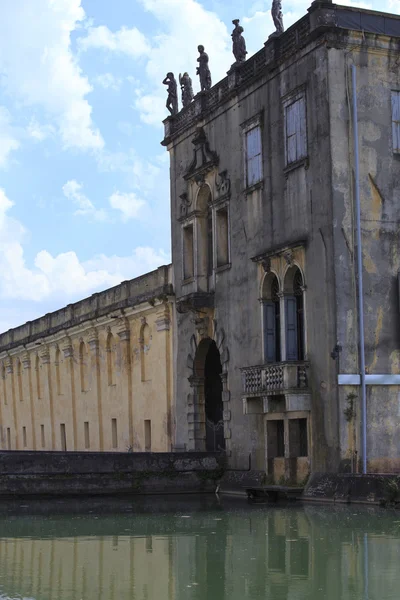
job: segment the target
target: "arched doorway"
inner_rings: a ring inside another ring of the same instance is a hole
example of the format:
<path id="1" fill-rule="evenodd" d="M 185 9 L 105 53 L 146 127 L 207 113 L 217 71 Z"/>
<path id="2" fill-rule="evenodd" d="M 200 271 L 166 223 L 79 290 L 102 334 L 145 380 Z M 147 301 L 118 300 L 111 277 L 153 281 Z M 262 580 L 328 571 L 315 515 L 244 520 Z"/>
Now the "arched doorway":
<path id="1" fill-rule="evenodd" d="M 222 396 L 223 386 L 221 378 L 222 368 L 219 352 L 215 342 L 213 340 L 210 345 L 205 359 L 204 378 L 205 411 L 206 423 L 206 451 L 217 451 L 225 449 L 225 445 L 223 415 L 223 405 Z"/>
<path id="2" fill-rule="evenodd" d="M 209 338 L 202 340 L 197 349 L 194 364 L 194 369 L 198 414 L 197 419 L 199 424 L 203 421 L 203 447 L 207 451 L 211 452 L 225 450 L 225 444 L 223 414 L 223 402 L 222 398 L 223 386 L 221 375 L 223 370 L 219 351 L 215 341 Z"/>

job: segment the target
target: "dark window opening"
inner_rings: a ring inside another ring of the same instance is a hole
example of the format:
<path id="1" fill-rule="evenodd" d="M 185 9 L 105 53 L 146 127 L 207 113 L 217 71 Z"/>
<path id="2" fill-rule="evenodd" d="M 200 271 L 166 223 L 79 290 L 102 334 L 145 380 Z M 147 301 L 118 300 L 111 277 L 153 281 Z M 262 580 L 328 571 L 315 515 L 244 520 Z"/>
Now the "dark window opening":
<path id="1" fill-rule="evenodd" d="M 206 423 L 206 451 L 217 451 L 225 448 L 224 426 L 223 419 L 223 406 L 222 395 L 223 387 L 221 378 L 222 368 L 219 351 L 214 341 L 210 344 L 205 361 L 204 376 L 205 409 Z"/>
<path id="2" fill-rule="evenodd" d="M 210 208 L 207 215 L 207 272 L 208 276 L 212 275 L 213 271 L 213 234 L 212 213 Z"/>
<path id="3" fill-rule="evenodd" d="M 289 448 L 291 457 L 308 457 L 308 440 L 307 421 L 306 417 L 301 419 L 289 419 Z"/>
<path id="4" fill-rule="evenodd" d="M 269 459 L 273 458 L 284 457 L 285 453 L 284 430 L 284 420 L 271 420 L 267 422 L 267 435 L 268 457 Z"/>

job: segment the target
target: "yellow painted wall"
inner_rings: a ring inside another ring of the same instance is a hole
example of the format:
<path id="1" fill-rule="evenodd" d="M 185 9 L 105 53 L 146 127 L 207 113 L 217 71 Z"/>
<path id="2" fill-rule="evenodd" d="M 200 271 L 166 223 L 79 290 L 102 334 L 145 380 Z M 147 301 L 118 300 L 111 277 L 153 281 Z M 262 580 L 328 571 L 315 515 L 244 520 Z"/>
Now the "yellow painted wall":
<path id="1" fill-rule="evenodd" d="M 172 343 L 172 303 L 164 298 L 124 309 L 124 313 L 113 310 L 99 319 L 87 321 L 51 336 L 44 335 L 41 339 L 0 353 L 0 445 L 2 449 L 27 450 L 126 451 L 130 448 L 135 451 L 171 451 Z M 145 444 L 145 420 L 150 421 L 151 439 Z"/>

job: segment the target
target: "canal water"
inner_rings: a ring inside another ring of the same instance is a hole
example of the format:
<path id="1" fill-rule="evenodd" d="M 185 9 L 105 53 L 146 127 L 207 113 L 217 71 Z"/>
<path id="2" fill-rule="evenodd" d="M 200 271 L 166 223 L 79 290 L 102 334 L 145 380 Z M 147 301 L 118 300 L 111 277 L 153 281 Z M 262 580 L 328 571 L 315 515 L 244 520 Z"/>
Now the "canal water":
<path id="1" fill-rule="evenodd" d="M 400 512 L 374 508 L 312 505 L 248 505 L 244 500 L 228 501 L 215 498 L 153 498 L 136 501 L 96 499 L 77 503 L 72 501 L 13 503 L 0 503 L 0 599 L 71 600 L 322 600 L 400 600 Z"/>

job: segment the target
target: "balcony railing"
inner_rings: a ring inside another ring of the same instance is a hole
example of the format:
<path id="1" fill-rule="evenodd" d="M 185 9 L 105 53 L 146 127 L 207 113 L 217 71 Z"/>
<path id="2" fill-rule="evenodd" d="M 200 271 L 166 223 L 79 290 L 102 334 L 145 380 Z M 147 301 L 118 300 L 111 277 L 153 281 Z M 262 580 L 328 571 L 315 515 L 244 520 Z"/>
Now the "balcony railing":
<path id="1" fill-rule="evenodd" d="M 303 361 L 301 362 L 285 362 L 241 368 L 243 389 L 243 395 L 248 397 L 272 394 L 283 393 L 288 390 L 300 389 L 305 391 L 308 387 L 308 374 L 309 364 Z"/>

